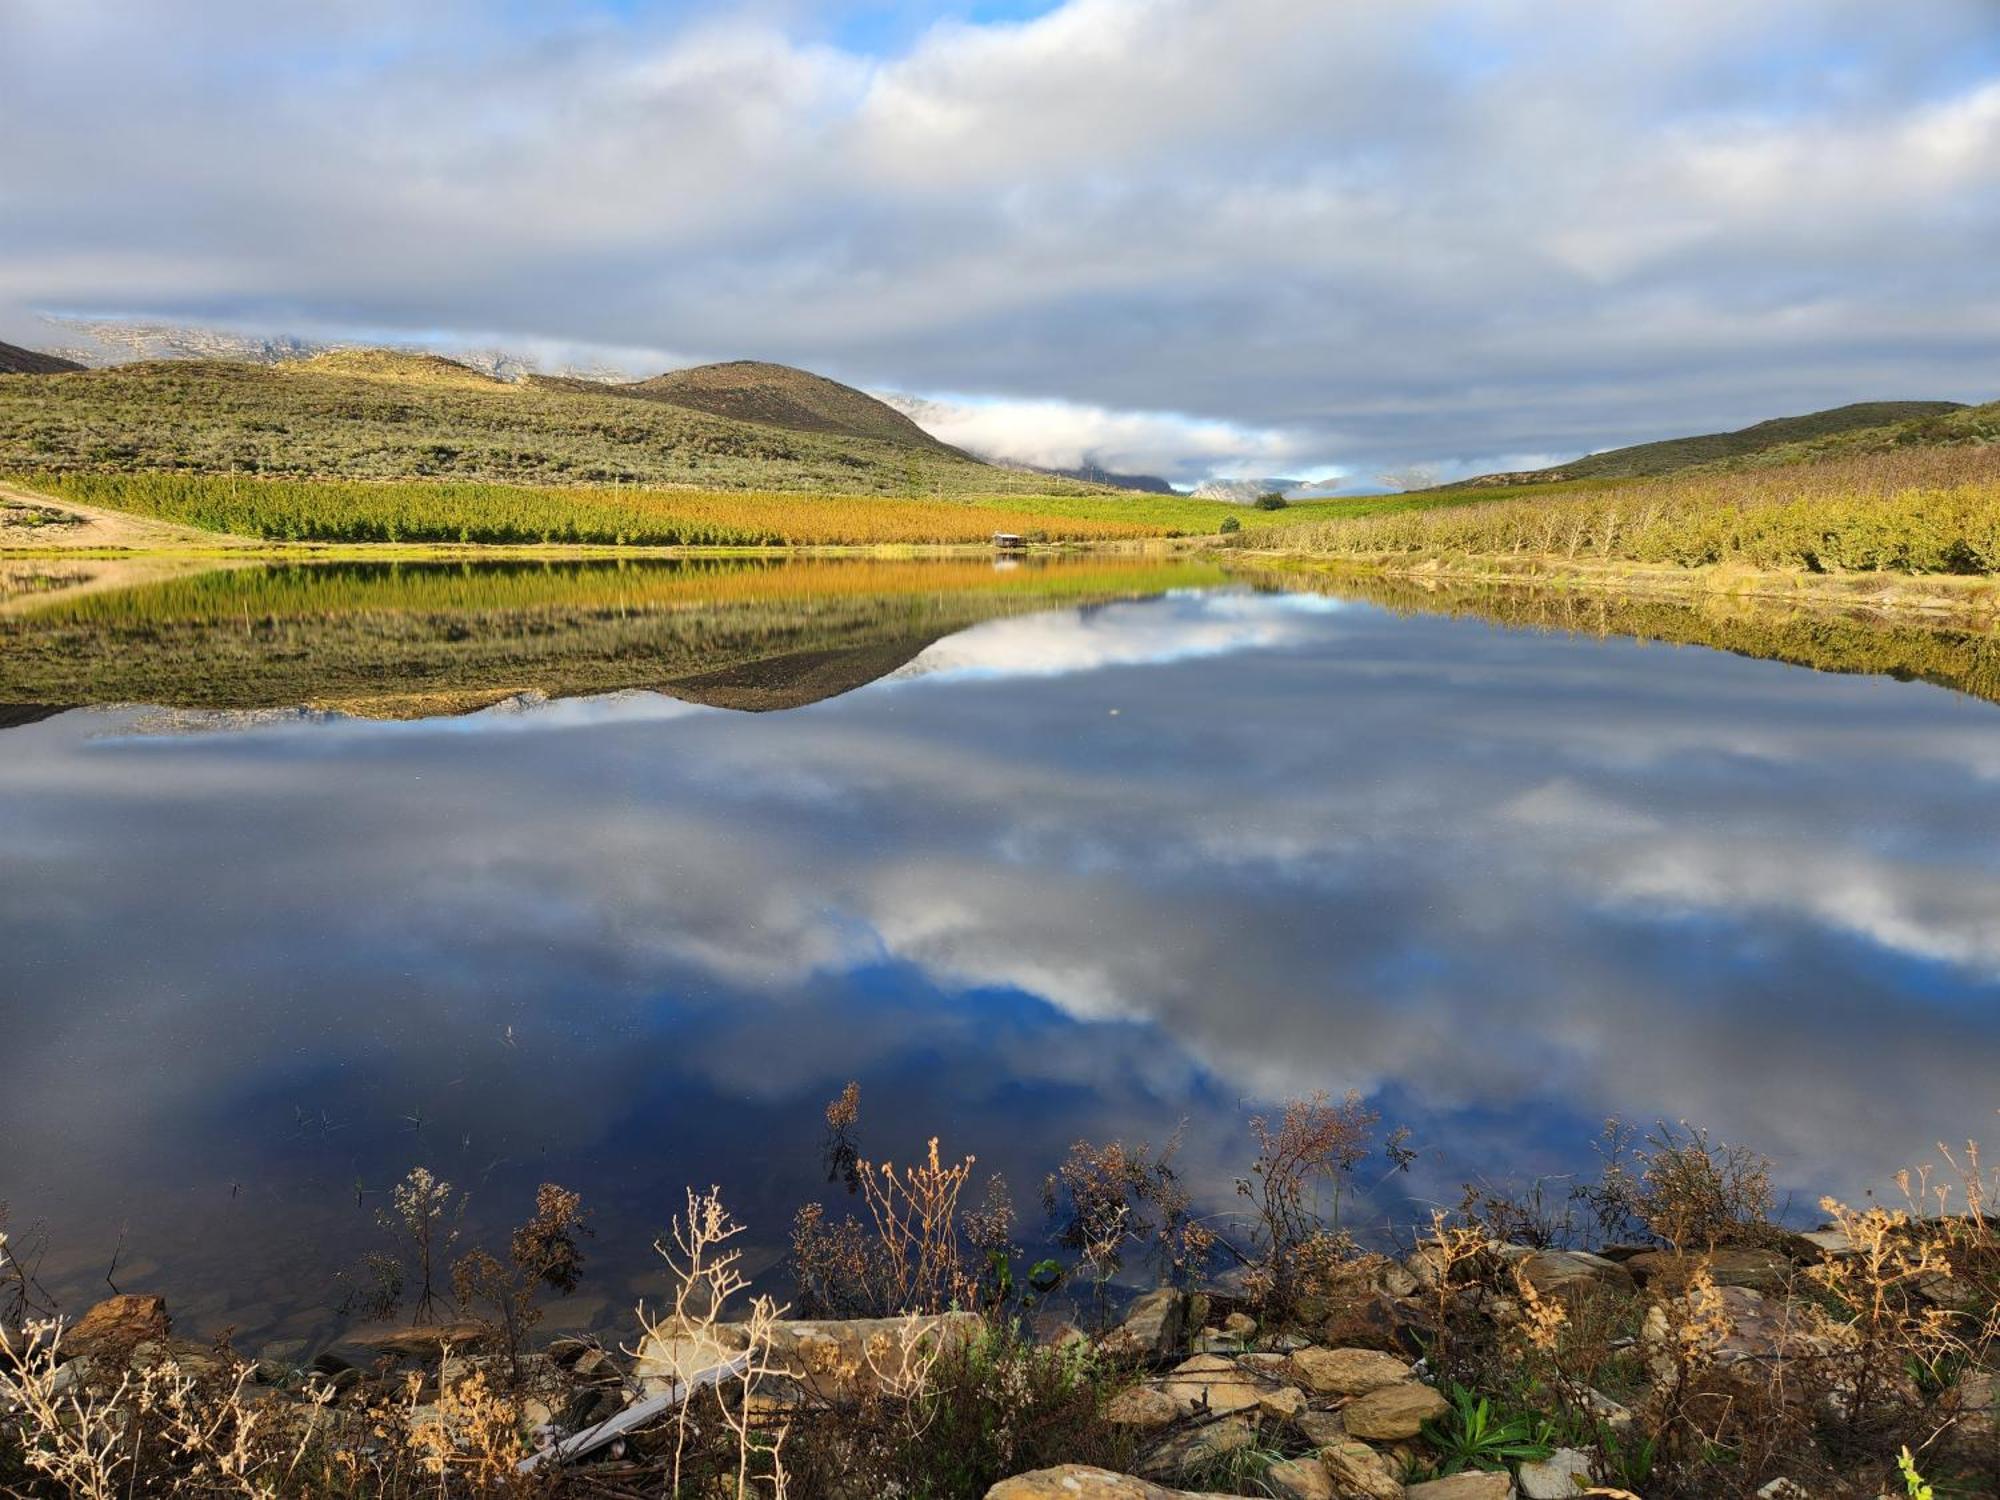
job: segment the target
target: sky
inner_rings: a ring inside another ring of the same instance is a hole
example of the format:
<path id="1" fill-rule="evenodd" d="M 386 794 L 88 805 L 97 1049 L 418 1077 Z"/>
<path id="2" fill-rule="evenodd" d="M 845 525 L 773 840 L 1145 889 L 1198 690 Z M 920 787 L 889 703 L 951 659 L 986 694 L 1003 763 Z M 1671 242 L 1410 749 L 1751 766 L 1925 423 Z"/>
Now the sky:
<path id="1" fill-rule="evenodd" d="M 505 348 L 641 372 L 711 359 L 770 358 L 916 399 L 943 435 L 1011 459 L 1167 475 L 1370 478 L 1421 464 L 1448 478 L 1857 400 L 2000 397 L 2000 4 L 1993 0 L 968 0 L 611 0 L 561 6 L 517 1 L 3 0 L 0 113 L 0 339 L 60 343 L 40 314 L 161 321 L 322 338 Z"/>

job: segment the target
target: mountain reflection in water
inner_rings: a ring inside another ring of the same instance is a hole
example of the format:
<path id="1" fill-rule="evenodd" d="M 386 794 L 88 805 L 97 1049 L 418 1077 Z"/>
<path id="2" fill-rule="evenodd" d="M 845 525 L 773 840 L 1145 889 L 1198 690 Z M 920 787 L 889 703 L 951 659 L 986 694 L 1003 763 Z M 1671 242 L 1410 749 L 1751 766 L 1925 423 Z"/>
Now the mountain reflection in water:
<path id="1" fill-rule="evenodd" d="M 846 635 L 840 599 L 771 635 L 783 652 L 868 650 L 869 685 L 771 715 L 630 692 L 454 718 L 304 720 L 169 737 L 133 733 L 146 710 L 96 710 L 16 724 L 0 737 L 0 1014 L 10 1046 L 0 1198 L 51 1226 L 50 1276 L 87 1286 L 125 1233 L 123 1284 L 165 1289 L 188 1322 L 323 1337 L 335 1271 L 367 1245 L 382 1188 L 418 1160 L 472 1189 L 476 1233 L 517 1219 L 541 1179 L 577 1187 L 599 1212 L 581 1317 L 616 1321 L 684 1184 L 720 1183 L 773 1262 L 796 1204 L 829 1193 L 816 1159 L 823 1102 L 858 1078 L 863 1150 L 905 1161 L 931 1134 L 1008 1176 L 1032 1232 L 1035 1185 L 1073 1139 L 1183 1135 L 1191 1180 L 1223 1207 L 1247 1152 L 1243 1110 L 1295 1090 L 1357 1088 L 1425 1149 L 1415 1169 L 1372 1190 L 1382 1215 L 1482 1174 L 1519 1177 L 1580 1167 L 1605 1114 L 1691 1119 L 1776 1154 L 1790 1189 L 1857 1192 L 1938 1141 L 1982 1134 L 2000 1100 L 2000 708 L 1938 687 L 1300 593 L 1254 592 L 1168 571 L 927 631 Z M 622 686 L 685 686 L 697 666 L 663 651 L 664 677 L 615 652 Z M 360 675 L 306 701 L 415 702 L 406 678 L 371 697 Z M 65 702 L 54 677 L 20 676 L 19 702 Z M 495 670 L 465 702 L 543 684 Z M 219 690 L 193 706 L 247 707 Z"/>

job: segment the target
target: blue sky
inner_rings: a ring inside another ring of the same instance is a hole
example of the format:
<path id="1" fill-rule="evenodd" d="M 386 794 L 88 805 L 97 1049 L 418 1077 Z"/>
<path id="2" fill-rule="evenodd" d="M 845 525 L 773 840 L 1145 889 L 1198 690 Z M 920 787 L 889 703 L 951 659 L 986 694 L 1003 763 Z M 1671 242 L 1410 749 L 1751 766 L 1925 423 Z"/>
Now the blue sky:
<path id="1" fill-rule="evenodd" d="M 98 0 L 17 0 L 0 13 L 0 52 L 18 62 L 0 108 L 0 338 L 60 345 L 50 313 L 513 349 L 540 359 L 646 371 L 713 358 L 775 358 L 914 399 L 942 434 L 1003 457 L 1169 474 L 1370 477 L 1417 464 L 1442 474 L 1527 463 L 1860 399 L 2000 396 L 2000 15 L 1989 0 L 1608 0 L 964 0 L 951 4 L 598 0 L 575 6 L 339 0 L 139 8 Z"/>

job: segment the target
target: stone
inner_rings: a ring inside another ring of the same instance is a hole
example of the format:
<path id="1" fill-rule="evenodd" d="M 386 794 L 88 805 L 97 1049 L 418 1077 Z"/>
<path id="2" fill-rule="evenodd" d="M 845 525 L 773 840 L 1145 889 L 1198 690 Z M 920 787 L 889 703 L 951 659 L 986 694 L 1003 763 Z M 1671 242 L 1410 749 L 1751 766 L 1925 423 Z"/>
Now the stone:
<path id="1" fill-rule="evenodd" d="M 1751 1248 L 1723 1248 L 1698 1256 L 1699 1262 L 1706 1263 L 1711 1279 L 1716 1285 L 1749 1287 L 1764 1292 L 1781 1292 L 1794 1276 L 1795 1267 L 1789 1258 L 1774 1251 Z M 1670 1251 L 1653 1250 L 1631 1257 L 1624 1263 L 1641 1285 L 1646 1285 L 1663 1273 L 1671 1276 L 1691 1268 L 1694 1263 Z"/>
<path id="2" fill-rule="evenodd" d="M 1408 1487 L 1405 1492 L 1406 1500 L 1512 1500 L 1516 1492 L 1508 1474 L 1468 1471 L 1457 1475 Z"/>
<path id="3" fill-rule="evenodd" d="M 1359 1397 L 1342 1409 L 1341 1415 L 1347 1432 L 1353 1437 L 1369 1441 L 1395 1441 L 1417 1436 L 1424 1422 L 1442 1415 L 1449 1408 L 1446 1399 L 1433 1388 L 1413 1382 L 1379 1388 Z"/>
<path id="4" fill-rule="evenodd" d="M 1258 1326 L 1255 1320 L 1242 1312 L 1232 1312 L 1222 1322 L 1220 1331 L 1225 1335 L 1247 1342 L 1255 1336 Z"/>
<path id="5" fill-rule="evenodd" d="M 368 1336 L 357 1339 L 363 1346 L 377 1353 L 429 1362 L 437 1359 L 447 1347 L 459 1353 L 479 1350 L 485 1344 L 487 1331 L 480 1323 L 466 1321 L 416 1326 Z"/>
<path id="6" fill-rule="evenodd" d="M 1160 1288 L 1136 1298 L 1122 1323 L 1104 1338 L 1104 1346 L 1108 1352 L 1130 1358 L 1150 1359 L 1172 1355 L 1184 1347 L 1187 1327 L 1188 1300 L 1184 1294 L 1174 1288 Z"/>
<path id="7" fill-rule="evenodd" d="M 1629 1408 L 1594 1388 L 1585 1388 L 1584 1398 L 1594 1417 L 1614 1434 L 1622 1436 L 1630 1432 L 1634 1424 L 1634 1415 Z"/>
<path id="8" fill-rule="evenodd" d="M 1613 1291 L 1628 1292 L 1635 1290 L 1634 1276 L 1626 1267 L 1599 1255 L 1578 1251 L 1534 1251 L 1518 1259 L 1520 1274 L 1540 1293 L 1547 1295 L 1575 1295 L 1588 1288 L 1602 1287 Z"/>
<path id="9" fill-rule="evenodd" d="M 1314 1347 L 1299 1351 L 1291 1356 L 1291 1370 L 1303 1386 L 1320 1396 L 1356 1396 L 1410 1381 L 1413 1377 L 1412 1367 L 1404 1361 L 1378 1351 L 1358 1348 L 1326 1349 Z"/>
<path id="10" fill-rule="evenodd" d="M 1954 1419 L 1945 1435 L 1946 1444 L 1954 1451 L 1963 1454 L 1990 1454 L 2000 1437 L 2000 1377 L 1986 1373 L 1974 1373 L 1960 1380 L 1946 1398 Z"/>
<path id="11" fill-rule="evenodd" d="M 1362 1298 L 1346 1300 L 1327 1316 L 1321 1327 L 1321 1342 L 1329 1348 L 1350 1347 L 1375 1349 L 1411 1358 L 1419 1357 L 1434 1331 L 1434 1314 L 1418 1302 L 1377 1292 Z"/>
<path id="12" fill-rule="evenodd" d="M 1274 1463 L 1265 1471 L 1264 1482 L 1267 1489 L 1278 1500 L 1335 1500 L 1335 1492 L 1329 1473 L 1317 1459 L 1301 1458 Z"/>
<path id="13" fill-rule="evenodd" d="M 95 1303 L 79 1321 L 62 1333 L 61 1350 L 70 1355 L 114 1353 L 127 1354 L 138 1344 L 165 1340 L 172 1326 L 164 1297 L 147 1294 L 120 1294 Z"/>
<path id="14" fill-rule="evenodd" d="M 1386 1261 L 1376 1277 L 1376 1287 L 1384 1294 L 1395 1299 L 1407 1298 L 1415 1295 L 1419 1289 L 1419 1283 L 1406 1267 L 1393 1261 Z"/>
<path id="15" fill-rule="evenodd" d="M 885 1377 L 892 1379 L 939 1348 L 960 1347 L 986 1325 L 980 1315 L 967 1312 L 903 1318 L 781 1321 L 770 1326 L 769 1362 L 773 1373 L 796 1380 L 821 1399 L 842 1400 L 874 1391 Z M 647 1395 L 663 1392 L 672 1383 L 729 1360 L 748 1345 L 744 1324 L 682 1325 L 666 1318 L 641 1342 L 631 1372 Z"/>
<path id="16" fill-rule="evenodd" d="M 1836 1260 L 1852 1258 L 1859 1253 L 1851 1238 L 1843 1231 L 1833 1228 L 1824 1228 L 1817 1231 L 1804 1233 L 1797 1236 L 1812 1253 L 1822 1260 Z"/>
<path id="17" fill-rule="evenodd" d="M 1274 1379 L 1283 1378 L 1288 1370 L 1289 1356 L 1282 1353 L 1258 1351 L 1238 1355 L 1236 1361 L 1240 1367 Z"/>
<path id="18" fill-rule="evenodd" d="M 1118 1393 L 1105 1409 L 1105 1420 L 1113 1425 L 1149 1432 L 1168 1426 L 1189 1412 L 1189 1404 L 1151 1386 L 1134 1386 Z"/>
<path id="19" fill-rule="evenodd" d="M 1240 1368 L 1231 1360 L 1218 1355 L 1198 1355 L 1177 1366 L 1158 1389 L 1190 1409 L 1226 1414 L 1257 1407 L 1264 1392 L 1250 1373 Z"/>
<path id="20" fill-rule="evenodd" d="M 1405 1488 L 1382 1455 L 1361 1442 L 1343 1438 L 1335 1442 L 1321 1446 L 1319 1458 L 1337 1492 L 1342 1495 L 1362 1497 L 1366 1500 L 1404 1500 Z"/>
<path id="21" fill-rule="evenodd" d="M 1517 1485 L 1523 1500 L 1574 1500 L 1592 1487 L 1590 1459 L 1583 1452 L 1569 1448 L 1557 1448 L 1547 1459 L 1521 1463 L 1517 1473 Z"/>
<path id="22" fill-rule="evenodd" d="M 1964 1280 L 1955 1278 L 1943 1272 L 1930 1272 L 1916 1279 L 1913 1285 L 1915 1291 L 1934 1306 L 1947 1312 L 1967 1314 L 1983 1311 L 1987 1305 L 1987 1299 L 1976 1286 Z"/>
<path id="23" fill-rule="evenodd" d="M 1822 1336 L 1807 1329 L 1783 1300 L 1770 1299 L 1750 1287 L 1717 1287 L 1715 1294 L 1729 1330 L 1712 1351 L 1715 1363 L 1725 1368 L 1744 1361 L 1826 1355 L 1834 1351 L 1843 1330 L 1833 1330 Z M 1656 1379 L 1670 1377 L 1672 1368 L 1668 1350 L 1668 1319 L 1662 1306 L 1656 1302 L 1647 1311 L 1641 1325 L 1640 1344 L 1649 1354 L 1649 1367 Z"/>
<path id="24" fill-rule="evenodd" d="M 1812 1500 L 1810 1492 L 1804 1487 L 1788 1477 L 1779 1477 L 1768 1482 L 1756 1491 L 1757 1500 Z"/>
<path id="25" fill-rule="evenodd" d="M 1222 1456 L 1249 1446 L 1254 1442 L 1254 1427 L 1243 1416 L 1233 1415 L 1216 1420 L 1204 1422 L 1173 1434 L 1145 1454 L 1138 1466 L 1139 1473 L 1150 1478 L 1170 1479 Z"/>
<path id="26" fill-rule="evenodd" d="M 1320 1448 L 1349 1441 L 1344 1421 L 1340 1413 L 1308 1410 L 1295 1421 L 1294 1425 L 1310 1444 Z"/>
<path id="27" fill-rule="evenodd" d="M 1134 1476 L 1082 1465 L 1061 1465 L 1004 1479 L 989 1489 L 984 1500 L 1188 1500 L 1189 1492 L 1167 1489 Z"/>
<path id="28" fill-rule="evenodd" d="M 1287 1386 L 1276 1390 L 1263 1393 L 1258 1402 L 1259 1411 L 1266 1418 L 1280 1422 L 1294 1422 L 1307 1412 L 1307 1401 L 1304 1393 L 1296 1387 Z"/>

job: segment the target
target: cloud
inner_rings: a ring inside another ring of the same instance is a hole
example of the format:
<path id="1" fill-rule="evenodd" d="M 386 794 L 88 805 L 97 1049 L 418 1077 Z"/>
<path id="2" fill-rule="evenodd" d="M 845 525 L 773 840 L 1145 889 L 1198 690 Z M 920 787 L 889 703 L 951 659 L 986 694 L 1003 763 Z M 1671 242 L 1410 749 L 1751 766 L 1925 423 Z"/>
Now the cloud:
<path id="1" fill-rule="evenodd" d="M 1299 436 L 1276 431 L 1255 431 L 1224 421 L 1199 419 L 1170 413 L 1122 412 L 1052 399 L 1028 400 L 917 397 L 898 392 L 877 393 L 941 440 L 983 457 L 1050 468 L 1094 466 L 1111 472 L 1152 474 L 1189 484 L 1214 474 L 1278 473 L 1314 462 Z"/>
<path id="2" fill-rule="evenodd" d="M 947 396 L 957 426 L 995 450 L 1169 470 L 1474 468 L 1717 427 L 1856 398 L 1995 395 L 2000 298 L 1989 263 L 2000 225 L 2000 63 L 1988 0 L 1757 0 L 1672 6 L 1517 0 L 1067 0 L 1025 20 L 970 23 L 959 6 L 905 7 L 886 47 L 864 47 L 840 10 L 780 4 L 602 9 L 219 2 L 188 12 L 31 0 L 0 15 L 0 46 L 17 65 L 0 113 L 10 148 L 0 170 L 0 319 L 11 330 L 34 308 L 559 347 L 785 359 L 868 385 Z"/>

